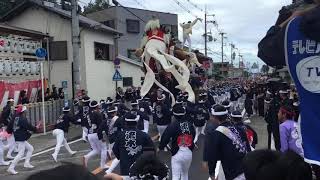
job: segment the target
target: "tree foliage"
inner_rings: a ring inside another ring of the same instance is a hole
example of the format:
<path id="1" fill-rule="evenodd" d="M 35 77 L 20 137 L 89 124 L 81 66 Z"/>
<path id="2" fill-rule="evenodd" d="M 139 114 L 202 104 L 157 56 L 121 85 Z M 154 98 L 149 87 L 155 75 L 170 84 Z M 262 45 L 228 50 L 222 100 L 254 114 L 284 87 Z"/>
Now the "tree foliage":
<path id="1" fill-rule="evenodd" d="M 254 69 L 258 69 L 259 67 L 257 63 L 255 62 L 254 62 L 251 68 Z"/>
<path id="2" fill-rule="evenodd" d="M 263 65 L 261 68 L 261 73 L 267 74 L 269 71 L 269 66 L 267 65 Z"/>
<path id="3" fill-rule="evenodd" d="M 108 2 L 105 0 L 95 0 L 95 2 L 93 3 L 91 2 L 87 4 L 89 5 L 85 6 L 84 5 L 84 9 L 83 14 L 87 14 L 98 11 L 108 8 L 110 6 Z"/>

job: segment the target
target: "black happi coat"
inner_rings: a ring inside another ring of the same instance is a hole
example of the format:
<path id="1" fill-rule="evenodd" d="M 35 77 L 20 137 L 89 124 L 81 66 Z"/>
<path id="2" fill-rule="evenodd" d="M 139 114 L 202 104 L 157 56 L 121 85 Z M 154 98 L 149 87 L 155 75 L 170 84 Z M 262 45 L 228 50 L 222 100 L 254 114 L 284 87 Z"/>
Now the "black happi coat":
<path id="1" fill-rule="evenodd" d="M 157 124 L 158 125 L 162 126 L 165 125 L 169 125 L 171 122 L 171 116 L 170 105 L 168 104 L 163 103 L 159 103 L 157 102 L 154 108 L 153 118 Z"/>
<path id="2" fill-rule="evenodd" d="M 210 117 L 209 112 L 207 108 L 204 103 L 198 103 L 194 108 L 193 114 L 194 112 L 194 117 L 193 122 L 196 127 L 203 127 L 207 121 L 208 121 Z"/>
<path id="3" fill-rule="evenodd" d="M 150 148 L 150 147 L 154 147 L 153 141 L 151 139 L 149 135 L 134 127 L 128 127 L 118 134 L 117 138 L 113 147 L 113 152 L 118 160 L 119 158 L 120 160 L 120 174 L 123 175 L 129 175 L 129 170 L 131 166 L 136 160 L 143 152 L 143 149 L 147 147 Z"/>
<path id="4" fill-rule="evenodd" d="M 251 151 L 245 132 L 240 130 L 234 126 L 231 122 L 227 121 L 219 125 L 226 127 L 232 131 L 237 137 L 241 144 L 241 146 L 237 146 L 235 142 L 234 142 L 229 138 L 227 136 L 216 130 L 214 131 L 209 131 L 206 135 L 205 140 L 205 144 L 203 156 L 203 160 L 208 163 L 210 176 L 214 176 L 217 161 L 221 161 L 223 168 L 225 174 L 226 180 L 232 180 L 242 173 L 243 173 L 243 166 L 242 161 L 245 156 L 247 152 Z"/>
<path id="5" fill-rule="evenodd" d="M 195 136 L 195 131 L 194 127 L 191 122 L 186 119 L 183 117 L 182 119 L 172 122 L 166 129 L 163 134 L 161 138 L 161 141 L 159 147 L 160 150 L 163 150 L 170 141 L 171 139 L 171 151 L 173 157 L 178 151 L 180 146 L 181 147 L 188 147 L 191 151 L 194 149 L 194 145 L 193 141 Z"/>

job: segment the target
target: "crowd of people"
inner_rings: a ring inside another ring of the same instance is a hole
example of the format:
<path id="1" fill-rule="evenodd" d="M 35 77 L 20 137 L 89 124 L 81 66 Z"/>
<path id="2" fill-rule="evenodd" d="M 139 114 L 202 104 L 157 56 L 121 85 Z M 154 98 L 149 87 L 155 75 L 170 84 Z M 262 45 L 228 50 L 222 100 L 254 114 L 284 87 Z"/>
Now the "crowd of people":
<path id="1" fill-rule="evenodd" d="M 319 124 L 318 119 L 319 115 L 317 103 L 319 102 L 318 75 L 318 67 L 313 67 L 319 65 L 320 40 L 319 35 L 319 0 L 305 0 L 300 9 L 283 8 L 277 21 L 260 43 L 258 56 L 269 65 L 274 66 L 287 65 L 295 85 L 291 86 L 274 79 L 263 83 L 254 80 L 248 81 L 217 81 L 197 91 L 196 103 L 188 102 L 188 93 L 176 91 L 175 96 L 175 103 L 169 94 L 161 89 L 151 91 L 147 96 L 141 97 L 139 88 L 129 88 L 124 92 L 121 88 L 117 89 L 114 101 L 111 97 L 99 101 L 91 99 L 84 90 L 81 98 L 74 101 L 73 110 L 69 107 L 63 107 L 63 113 L 57 120 L 53 134 L 57 142 L 52 158 L 56 163 L 62 144 L 72 156 L 78 152 L 71 149 L 65 137 L 71 123 L 82 127 L 82 140 L 90 143 L 90 152 L 82 157 L 82 166 L 68 164 L 30 176 L 27 180 L 50 179 L 50 174 L 62 175 L 61 180 L 72 176 L 78 179 L 98 179 L 87 171 L 88 162 L 96 155 L 100 155 L 100 168 L 105 170 L 105 179 L 123 180 L 128 179 L 154 180 L 159 179 L 188 180 L 194 150 L 198 148 L 199 141 L 204 141 L 202 165 L 211 179 L 242 180 L 281 180 L 285 179 L 296 180 L 305 180 L 320 179 L 320 171 L 318 160 L 319 154 L 319 141 L 309 137 L 312 133 L 318 131 Z M 37 132 L 40 127 L 31 126 L 25 116 L 26 106 L 20 105 L 13 107 L 13 99 L 9 99 L 7 105 L 1 114 L 0 122 L 2 130 L 0 136 L 0 165 L 9 166 L 7 171 L 11 174 L 17 174 L 15 167 L 26 152 L 24 168 L 33 168 L 30 159 L 34 148 L 28 142 L 32 132 Z M 268 142 L 266 150 L 255 150 L 258 140 L 257 134 L 253 128 L 244 121 L 251 118 L 254 114 L 263 118 L 267 124 Z M 165 163 L 160 161 L 158 157 L 158 151 L 171 151 L 171 168 L 167 167 Z M 63 92 L 57 93 L 54 89 L 52 94 L 46 92 L 46 97 L 51 99 L 62 98 Z M 156 125 L 158 136 L 150 137 L 149 126 Z M 6 150 L 8 150 L 6 157 L 14 160 L 10 163 L 3 158 Z M 113 173 L 118 165 L 121 171 L 117 174 Z M 310 63 L 310 67 L 305 67 L 301 62 Z M 107 160 L 112 160 L 111 166 L 106 165 Z M 18 155 L 12 157 L 16 148 Z M 305 130 L 311 131 L 306 134 Z M 153 142 L 158 141 L 159 145 Z"/>
<path id="2" fill-rule="evenodd" d="M 250 156 L 274 156 L 274 163 L 278 163 L 288 151 L 297 154 L 300 158 L 290 154 L 288 158 L 297 158 L 308 171 L 309 164 L 303 164 L 303 151 L 300 138 L 297 129 L 297 122 L 294 105 L 298 106 L 299 102 L 295 92 L 288 90 L 284 84 L 271 81 L 265 85 L 252 81 L 223 81 L 213 84 L 210 88 L 199 90 L 196 103 L 187 102 L 188 93 L 179 92 L 173 105 L 168 94 L 159 88 L 145 97 L 140 97 L 138 88 L 128 88 L 124 94 L 120 88 L 116 93 L 115 100 L 109 97 L 107 99 L 98 101 L 90 99 L 85 91 L 80 99 L 74 101 L 72 112 L 70 107 L 63 107 L 63 113 L 57 120 L 53 134 L 56 139 L 56 146 L 52 158 L 56 163 L 62 144 L 71 155 L 78 153 L 69 147 L 65 135 L 68 131 L 71 123 L 82 127 L 82 141 L 89 142 L 91 151 L 82 158 L 83 167 L 87 167 L 89 161 L 95 156 L 100 155 L 100 168 L 106 170 L 106 178 L 110 179 L 135 177 L 138 179 L 144 177 L 158 177 L 169 178 L 169 169 L 163 163 L 158 160 L 156 155 L 159 150 L 171 151 L 171 178 L 187 180 L 189 175 L 189 169 L 191 165 L 193 152 L 197 147 L 200 136 L 204 136 L 203 164 L 203 168 L 207 170 L 212 180 L 218 177 L 229 180 L 236 179 L 248 179 L 246 172 L 252 173 L 252 165 L 244 163 L 247 157 L 249 162 L 253 161 Z M 8 169 L 9 174 L 17 174 L 15 167 L 26 151 L 25 168 L 34 168 L 29 162 L 34 148 L 27 142 L 31 135 L 30 131 L 36 132 L 41 127 L 34 127 L 29 124 L 25 115 L 26 106 L 18 105 L 13 110 L 13 99 L 9 99 L 7 105 L 1 115 L 1 122 L 4 130 L 1 135 L 2 139 L 0 145 L 0 165 L 10 165 L 4 158 L 4 150 L 9 149 L 6 157 L 13 160 Z M 258 136 L 254 129 L 244 122 L 245 117 L 249 118 L 254 110 L 253 101 L 262 97 L 265 110 L 260 110 L 259 105 L 256 111 L 257 115 L 262 114 L 268 125 L 269 139 L 268 143 L 269 151 L 262 151 L 249 156 L 258 143 Z M 133 165 L 146 166 L 149 162 L 143 158 L 147 154 L 159 163 L 159 167 L 150 167 L 149 171 L 144 171 L 137 177 L 136 171 L 141 171 Z M 156 126 L 158 135 L 150 138 L 149 128 L 151 119 Z M 120 168 L 120 175 L 112 174 L 118 164 Z M 14 157 L 12 153 L 17 145 L 18 154 Z M 107 160 L 112 160 L 111 166 L 106 165 Z M 273 143 L 277 152 L 271 151 Z M 155 145 L 154 141 L 159 141 L 159 146 Z M 161 171 L 152 170 L 161 167 Z M 143 162 L 139 162 L 141 156 Z"/>

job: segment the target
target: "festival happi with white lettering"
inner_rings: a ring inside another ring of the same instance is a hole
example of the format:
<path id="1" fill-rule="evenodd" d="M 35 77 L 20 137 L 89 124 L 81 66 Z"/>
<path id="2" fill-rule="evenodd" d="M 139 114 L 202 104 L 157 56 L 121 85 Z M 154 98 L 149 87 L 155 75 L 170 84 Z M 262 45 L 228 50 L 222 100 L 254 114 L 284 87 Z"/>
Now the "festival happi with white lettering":
<path id="1" fill-rule="evenodd" d="M 320 180 L 320 140 L 317 136 L 320 126 L 320 0 L 245 0 L 241 1 L 219 0 L 214 1 L 200 0 L 166 0 L 158 1 L 134 0 L 1 0 L 0 5 L 0 179 L 9 180 L 190 180 Z"/>

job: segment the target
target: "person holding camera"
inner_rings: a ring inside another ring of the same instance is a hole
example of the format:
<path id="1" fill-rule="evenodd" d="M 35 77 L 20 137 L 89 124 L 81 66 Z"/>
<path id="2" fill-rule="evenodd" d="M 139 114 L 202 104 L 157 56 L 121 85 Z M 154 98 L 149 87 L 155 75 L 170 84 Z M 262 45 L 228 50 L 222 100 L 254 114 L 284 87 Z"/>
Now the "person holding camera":
<path id="1" fill-rule="evenodd" d="M 292 78 L 295 83 L 300 99 L 300 106 L 301 132 L 303 143 L 304 156 L 306 161 L 312 164 L 320 164 L 320 154 L 319 150 L 320 144 L 320 140 L 313 135 L 318 134 L 318 130 L 320 126 L 320 114 L 318 106 L 320 101 L 319 90 L 320 92 L 319 86 L 320 80 L 319 76 L 320 58 L 320 0 L 304 0 L 304 2 L 298 9 L 290 10 L 284 8 L 280 11 L 280 15 L 278 21 L 275 26 L 271 27 L 266 36 L 259 44 L 259 51 L 258 56 L 270 66 L 280 66 L 287 65 Z M 319 180 L 319 167 L 315 166 L 316 174 Z"/>
<path id="2" fill-rule="evenodd" d="M 286 32 L 289 22 L 298 17 L 300 17 L 302 21 L 299 26 L 300 31 L 309 38 L 318 42 L 320 41 L 320 33 L 319 35 L 320 25 L 319 21 L 320 19 L 320 15 L 319 10 L 320 0 L 304 0 L 304 2 L 297 7 L 294 7 L 295 5 L 284 7 L 279 11 L 279 16 L 274 26 L 269 29 L 266 35 L 260 42 L 258 45 L 259 50 L 258 53 L 258 57 L 264 61 L 268 65 L 274 67 L 280 67 L 286 65 L 285 54 L 285 46 L 284 41 L 286 36 Z"/>

